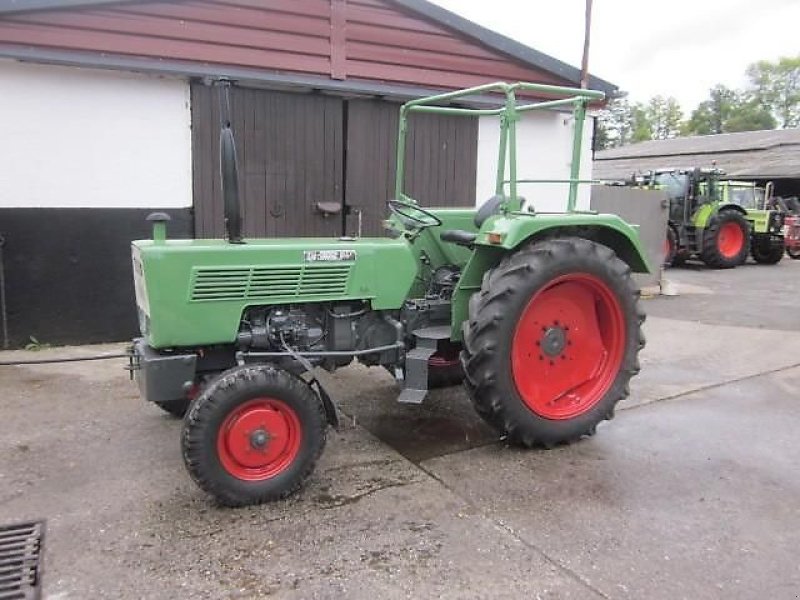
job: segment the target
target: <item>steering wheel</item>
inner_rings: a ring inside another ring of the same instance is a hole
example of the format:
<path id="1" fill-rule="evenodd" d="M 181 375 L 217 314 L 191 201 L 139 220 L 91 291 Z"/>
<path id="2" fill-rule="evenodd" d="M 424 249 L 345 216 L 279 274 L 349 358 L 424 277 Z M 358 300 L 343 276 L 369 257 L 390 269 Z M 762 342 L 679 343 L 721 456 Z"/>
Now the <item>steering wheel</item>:
<path id="1" fill-rule="evenodd" d="M 427 211 L 416 205 L 398 200 L 388 200 L 387 204 L 391 212 L 399 218 L 404 225 L 414 228 L 425 228 L 443 225 L 441 219 L 433 213 Z"/>

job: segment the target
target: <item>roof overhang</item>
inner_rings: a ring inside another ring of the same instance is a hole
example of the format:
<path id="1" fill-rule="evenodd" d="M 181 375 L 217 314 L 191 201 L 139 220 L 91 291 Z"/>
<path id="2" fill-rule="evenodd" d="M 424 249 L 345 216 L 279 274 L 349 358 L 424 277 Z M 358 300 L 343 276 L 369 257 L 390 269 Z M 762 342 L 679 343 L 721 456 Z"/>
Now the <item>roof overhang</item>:
<path id="1" fill-rule="evenodd" d="M 500 34 L 492 31 L 426 0 L 390 0 L 394 4 L 417 13 L 442 25 L 459 32 L 515 60 L 530 66 L 553 74 L 576 86 L 580 85 L 581 73 L 579 69 Z M 39 11 L 65 10 L 110 5 L 144 3 L 151 0 L 0 0 L 0 17 Z M 588 82 L 589 88 L 603 91 L 609 99 L 618 91 L 617 86 L 603 79 L 590 75 Z"/>

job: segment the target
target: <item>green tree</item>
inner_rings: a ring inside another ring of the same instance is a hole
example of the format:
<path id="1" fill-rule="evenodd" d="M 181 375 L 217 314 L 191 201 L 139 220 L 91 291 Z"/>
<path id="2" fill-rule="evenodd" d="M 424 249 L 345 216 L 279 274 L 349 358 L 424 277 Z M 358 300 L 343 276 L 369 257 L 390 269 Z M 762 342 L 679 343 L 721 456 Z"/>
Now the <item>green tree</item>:
<path id="1" fill-rule="evenodd" d="M 618 147 L 630 143 L 632 130 L 632 117 L 631 106 L 627 97 L 627 93 L 623 92 L 610 100 L 599 116 L 598 132 L 602 131 L 602 134 L 598 134 L 598 140 L 603 142 L 602 148 L 609 148 Z"/>
<path id="2" fill-rule="evenodd" d="M 725 122 L 724 127 L 725 132 L 737 132 L 775 129 L 776 122 L 770 111 L 754 100 L 750 100 L 743 103 L 731 114 Z"/>
<path id="3" fill-rule="evenodd" d="M 776 62 L 760 61 L 750 65 L 746 72 L 750 82 L 751 91 L 756 102 L 768 109 L 781 128 L 791 128 L 800 126 L 800 54 L 796 57 L 782 57 Z"/>
<path id="4" fill-rule="evenodd" d="M 685 123 L 682 131 L 683 135 L 704 135 L 775 128 L 775 122 L 768 109 L 762 106 L 753 95 L 731 89 L 723 85 L 716 85 L 709 92 L 709 98 L 701 103 L 692 113 L 690 119 Z"/>
<path id="5" fill-rule="evenodd" d="M 653 139 L 653 125 L 650 119 L 647 108 L 642 103 L 637 103 L 631 107 L 631 128 L 632 132 L 630 141 L 635 143 Z"/>
<path id="6" fill-rule="evenodd" d="M 701 102 L 691 114 L 690 119 L 686 122 L 685 132 L 691 135 L 698 135 L 719 134 L 725 132 L 725 124 L 740 102 L 739 93 L 723 85 L 717 85 L 709 91 L 709 99 Z"/>
<path id="7" fill-rule="evenodd" d="M 679 104 L 674 97 L 666 97 L 658 95 L 650 99 L 644 110 L 647 121 L 649 121 L 651 133 L 651 139 L 667 139 L 675 137 L 680 134 L 681 126 L 683 115 Z"/>

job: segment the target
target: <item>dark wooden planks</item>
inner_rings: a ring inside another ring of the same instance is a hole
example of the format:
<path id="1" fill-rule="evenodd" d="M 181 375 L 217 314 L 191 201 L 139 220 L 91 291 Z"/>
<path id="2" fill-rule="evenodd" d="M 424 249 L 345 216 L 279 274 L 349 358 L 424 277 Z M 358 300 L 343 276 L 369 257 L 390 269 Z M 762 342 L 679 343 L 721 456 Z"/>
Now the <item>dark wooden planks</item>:
<path id="1" fill-rule="evenodd" d="M 477 119 L 473 118 L 432 115 L 415 115 L 410 118 L 407 145 L 405 186 L 406 192 L 426 206 L 473 206 L 475 201 L 477 150 Z M 396 139 L 399 105 L 379 100 L 350 100 L 347 145 L 347 205 L 362 210 L 364 235 L 378 235 L 382 232 L 381 223 L 386 217 L 386 201 L 394 196 Z M 357 225 L 356 217 L 349 217 L 348 222 L 348 233 L 354 232 Z"/>
<path id="2" fill-rule="evenodd" d="M 298 94 L 234 87 L 231 91 L 232 124 L 237 143 L 244 228 L 246 236 L 338 236 L 341 232 L 341 217 L 324 217 L 315 209 L 317 202 L 342 202 L 342 99 L 316 94 Z M 193 170 L 196 235 L 204 237 L 221 237 L 224 233 L 222 207 L 219 189 L 219 125 L 217 89 L 196 82 L 192 86 Z"/>

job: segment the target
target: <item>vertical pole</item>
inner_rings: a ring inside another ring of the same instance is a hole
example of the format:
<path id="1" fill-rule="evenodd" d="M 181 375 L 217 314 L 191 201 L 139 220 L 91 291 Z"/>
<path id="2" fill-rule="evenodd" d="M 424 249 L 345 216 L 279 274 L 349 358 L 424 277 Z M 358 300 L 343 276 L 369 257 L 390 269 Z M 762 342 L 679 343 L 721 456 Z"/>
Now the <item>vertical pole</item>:
<path id="1" fill-rule="evenodd" d="M 580 167 L 582 148 L 582 141 L 586 110 L 586 99 L 582 98 L 576 98 L 573 114 L 574 125 L 572 158 L 570 168 L 570 175 L 569 192 L 567 210 L 568 213 L 574 212 L 577 200 L 578 184 L 580 177 Z"/>
<path id="2" fill-rule="evenodd" d="M 510 189 L 509 193 L 510 197 L 510 201 L 507 205 L 509 210 L 520 210 L 521 206 L 519 204 L 517 193 L 517 155 L 516 132 L 516 125 L 518 118 L 518 114 L 516 110 L 516 100 L 514 90 L 507 91 L 506 112 L 506 119 L 508 123 L 508 155 L 509 171 Z"/>
<path id="3" fill-rule="evenodd" d="M 401 108 L 399 117 L 398 134 L 396 153 L 396 175 L 394 199 L 400 200 L 403 192 L 404 167 L 405 163 L 405 153 L 407 126 L 407 120 L 405 108 Z"/>
<path id="4" fill-rule="evenodd" d="M 583 90 L 588 88 L 588 68 L 589 56 L 592 9 L 592 0 L 586 0 L 585 13 L 585 30 L 583 51 L 580 86 Z"/>
<path id="5" fill-rule="evenodd" d="M 500 116 L 500 130 L 499 153 L 497 167 L 497 176 L 495 194 L 498 195 L 503 195 L 503 182 L 505 178 L 506 168 L 506 160 L 507 140 L 508 126 L 505 114 Z"/>

